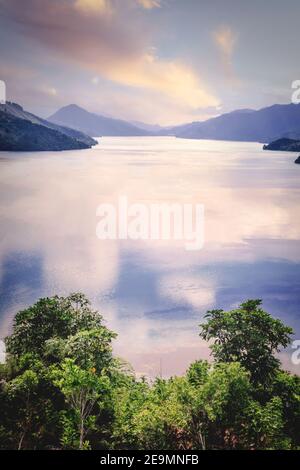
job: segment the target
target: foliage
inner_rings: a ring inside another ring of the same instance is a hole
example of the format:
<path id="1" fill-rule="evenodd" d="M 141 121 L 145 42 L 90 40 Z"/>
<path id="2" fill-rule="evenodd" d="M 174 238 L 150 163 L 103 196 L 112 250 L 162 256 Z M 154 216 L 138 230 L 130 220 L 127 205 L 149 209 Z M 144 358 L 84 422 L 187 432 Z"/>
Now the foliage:
<path id="1" fill-rule="evenodd" d="M 257 402 L 253 401 L 250 404 L 247 411 L 247 425 L 245 432 L 248 444 L 250 448 L 259 449 L 288 449 L 290 445 L 288 437 L 282 434 L 284 424 L 282 408 L 282 401 L 280 397 L 273 397 L 270 401 L 263 405 Z"/>
<path id="2" fill-rule="evenodd" d="M 67 339 L 69 336 L 74 335 L 80 331 L 102 328 L 102 317 L 99 313 L 92 310 L 89 302 L 82 293 L 74 293 L 67 297 L 56 297 L 40 299 L 37 303 L 25 310 L 18 312 L 14 320 L 13 332 L 11 336 L 6 339 L 6 347 L 7 353 L 18 357 L 25 353 L 35 353 L 40 356 L 44 356 L 46 341 L 55 338 Z"/>
<path id="3" fill-rule="evenodd" d="M 248 300 L 240 305 L 237 309 L 226 312 L 222 310 L 214 310 L 208 311 L 205 317 L 208 321 L 200 325 L 200 336 L 207 341 L 214 340 L 211 348 L 214 358 L 219 362 L 233 362 L 238 361 L 250 372 L 252 381 L 259 384 L 265 383 L 272 379 L 280 364 L 279 359 L 274 356 L 274 353 L 279 352 L 280 347 L 287 347 L 291 340 L 290 338 L 293 332 L 291 328 L 284 325 L 280 320 L 272 318 L 272 316 L 260 308 L 261 300 Z"/>
<path id="4" fill-rule="evenodd" d="M 109 383 L 108 378 L 104 376 L 100 376 L 96 374 L 96 368 L 92 367 L 88 369 L 84 369 L 75 364 L 74 359 L 65 359 L 61 365 L 52 368 L 53 382 L 62 392 L 68 405 L 73 413 L 73 424 L 78 428 L 78 446 L 80 450 L 89 445 L 85 439 L 89 431 L 93 429 L 95 424 L 96 416 L 93 412 L 96 406 L 101 406 L 101 402 L 102 396 L 106 393 L 109 388 Z M 64 414 L 64 423 L 68 425 L 68 431 L 64 431 L 64 438 L 66 445 L 68 443 L 65 436 L 69 434 L 70 423 L 66 423 L 67 414 Z"/>
<path id="5" fill-rule="evenodd" d="M 117 336 L 104 325 L 102 316 L 91 308 L 90 304 L 83 294 L 76 293 L 69 296 L 41 299 L 34 305 L 16 315 L 12 335 L 6 339 L 7 353 L 6 363 L 0 366 L 0 403 L 1 409 L 0 448 L 5 449 L 241 449 L 295 449 L 300 447 L 300 378 L 281 369 L 276 353 L 289 344 L 292 330 L 261 309 L 261 300 L 251 300 L 241 304 L 239 308 L 230 311 L 214 310 L 208 312 L 205 323 L 201 324 L 200 336 L 210 341 L 215 362 L 196 360 L 182 377 L 158 378 L 152 382 L 144 378 L 137 379 L 129 365 L 113 356 L 112 341 Z"/>

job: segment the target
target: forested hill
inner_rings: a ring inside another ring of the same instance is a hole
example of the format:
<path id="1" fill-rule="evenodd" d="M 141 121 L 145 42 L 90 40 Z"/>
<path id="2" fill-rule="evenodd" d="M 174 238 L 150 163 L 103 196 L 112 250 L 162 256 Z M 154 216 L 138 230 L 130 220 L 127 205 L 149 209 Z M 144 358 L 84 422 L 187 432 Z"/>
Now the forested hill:
<path id="1" fill-rule="evenodd" d="M 298 140 L 286 138 L 282 138 L 272 142 L 267 145 L 264 145 L 264 150 L 281 151 L 285 151 L 300 152 L 300 139 Z"/>
<path id="2" fill-rule="evenodd" d="M 94 139 L 76 130 L 56 125 L 25 111 L 22 107 L 14 103 L 0 104 L 0 150 L 13 151 L 40 151 L 47 150 L 51 151 L 79 149 L 86 149 L 97 143 Z"/>

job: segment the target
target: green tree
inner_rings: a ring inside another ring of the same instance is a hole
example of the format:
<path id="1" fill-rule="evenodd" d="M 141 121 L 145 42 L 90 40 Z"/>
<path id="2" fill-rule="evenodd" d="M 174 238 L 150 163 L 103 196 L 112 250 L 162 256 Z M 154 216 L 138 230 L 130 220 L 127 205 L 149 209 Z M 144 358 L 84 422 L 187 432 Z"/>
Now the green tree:
<path id="1" fill-rule="evenodd" d="M 280 351 L 281 347 L 286 348 L 291 341 L 292 328 L 286 326 L 279 320 L 274 318 L 260 307 L 262 300 L 248 300 L 240 305 L 237 309 L 228 311 L 218 310 L 210 310 L 205 316 L 207 322 L 200 324 L 200 336 L 207 341 L 214 340 L 211 349 L 215 360 L 219 362 L 239 362 L 250 372 L 252 381 L 257 384 L 265 384 L 270 382 L 279 368 L 280 364 L 279 359 L 274 354 Z"/>
<path id="2" fill-rule="evenodd" d="M 251 396 L 252 388 L 249 378 L 249 373 L 238 363 L 219 363 L 211 367 L 207 380 L 203 385 L 200 391 L 200 402 L 206 413 L 208 421 L 208 438 L 210 447 L 225 448 L 235 448 L 240 446 L 242 426 L 245 416 L 245 410 L 250 402 Z"/>
<path id="3" fill-rule="evenodd" d="M 9 363 L 2 368 L 1 393 L 0 393 L 2 417 L 7 448 L 43 448 L 50 438 L 52 448 L 58 444 L 56 437 L 59 431 L 59 415 L 56 408 L 63 404 L 60 394 L 51 383 L 49 379 L 49 370 L 37 359 L 32 355 L 28 354 L 22 356 L 18 362 L 13 363 Z"/>
<path id="4" fill-rule="evenodd" d="M 189 402 L 191 389 L 185 377 L 174 377 L 170 379 L 156 379 L 153 384 L 149 384 L 145 380 L 141 381 L 132 380 L 130 384 L 115 391 L 115 412 L 114 437 L 118 448 L 158 449 L 181 449 L 190 448 L 190 444 L 188 426 L 190 416 L 185 407 L 185 403 Z"/>
<path id="5" fill-rule="evenodd" d="M 26 370 L 25 372 L 14 379 L 7 385 L 7 391 L 9 396 L 18 400 L 21 410 L 21 414 L 19 411 L 19 438 L 17 448 L 19 451 L 22 447 L 24 438 L 29 431 L 32 426 L 32 421 L 33 421 L 36 408 L 35 408 L 33 399 L 36 394 L 38 387 L 39 380 L 37 373 L 31 370 Z"/>
<path id="6" fill-rule="evenodd" d="M 78 434 L 79 450 L 88 446 L 88 441 L 84 441 L 90 430 L 94 429 L 96 419 L 95 408 L 101 406 L 101 402 L 105 394 L 109 389 L 109 382 L 108 378 L 104 376 L 100 376 L 96 374 L 96 369 L 83 369 L 74 363 L 74 359 L 65 359 L 63 363 L 59 366 L 54 366 L 52 370 L 53 378 L 53 382 L 61 391 L 65 397 L 67 403 L 73 413 L 74 420 L 73 424 L 77 428 Z M 63 434 L 70 436 L 70 423 L 66 419 L 67 414 L 64 414 L 64 425 L 68 424 L 67 433 Z"/>
<path id="7" fill-rule="evenodd" d="M 105 369 L 107 370 L 112 367 L 113 358 L 111 342 L 117 336 L 115 334 L 103 326 L 86 330 L 80 331 L 74 335 L 70 336 L 65 343 L 65 348 L 64 352 L 67 357 L 73 358 L 76 363 L 85 369 L 95 368 L 98 373 Z"/>
<path id="8" fill-rule="evenodd" d="M 270 400 L 274 397 L 279 397 L 281 401 L 283 424 L 283 431 L 285 435 L 289 440 L 293 448 L 300 448 L 300 377 L 298 376 L 282 370 L 278 370 L 274 378 L 267 391 L 267 399 Z"/>
<path id="9" fill-rule="evenodd" d="M 290 449 L 290 439 L 283 433 L 284 424 L 282 400 L 278 397 L 274 397 L 269 401 L 263 405 L 253 400 L 249 405 L 246 411 L 246 418 L 244 428 L 244 434 L 246 439 L 245 444 L 248 449 L 264 450 L 283 449 Z"/>
<path id="10" fill-rule="evenodd" d="M 133 446 L 143 449 L 194 449 L 235 448 L 242 447 L 242 424 L 246 416 L 245 412 L 251 401 L 252 386 L 249 380 L 249 373 L 238 363 L 210 365 L 204 361 L 198 361 L 190 367 L 187 376 L 168 379 L 157 379 L 152 386 L 142 383 L 133 383 L 131 387 L 123 390 L 116 403 L 116 433 L 121 442 L 131 442 Z"/>
<path id="11" fill-rule="evenodd" d="M 70 336 L 84 330 L 101 329 L 105 328 L 102 323 L 103 319 L 99 312 L 92 310 L 89 302 L 83 294 L 79 293 L 74 293 L 66 297 L 53 296 L 55 297 L 41 299 L 32 306 L 17 313 L 13 326 L 13 333 L 5 340 L 7 353 L 19 358 L 22 354 L 29 353 L 34 353 L 39 356 L 43 356 L 47 345 L 47 341 L 51 339 L 66 339 Z"/>
<path id="12" fill-rule="evenodd" d="M 52 298 L 41 299 L 33 306 L 16 314 L 12 335 L 6 339 L 7 351 L 7 362 L 1 369 L 0 398 L 3 405 L 6 424 L 2 434 L 6 434 L 14 448 L 17 439 L 21 442 L 20 447 L 31 448 L 48 445 L 55 448 L 59 443 L 57 438 L 61 433 L 57 426 L 58 421 L 63 425 L 63 438 L 70 442 L 72 431 L 78 439 L 78 447 L 83 448 L 86 434 L 92 429 L 93 423 L 101 417 L 103 429 L 106 421 L 111 419 L 110 403 L 101 401 L 108 382 L 124 375 L 119 361 L 113 358 L 111 342 L 116 335 L 103 325 L 102 316 L 96 311 L 92 310 L 89 302 L 83 294 L 77 293 L 64 298 L 56 296 Z M 50 373 L 56 371 L 56 380 Z M 13 411 L 16 402 L 21 404 Z M 94 434 L 101 437 L 101 431 Z M 103 416 L 105 409 L 109 411 Z"/>
<path id="13" fill-rule="evenodd" d="M 275 354 L 289 343 L 292 330 L 261 309 L 259 300 L 243 302 L 239 308 L 226 312 L 219 310 L 209 311 L 201 328 L 200 336 L 210 341 L 215 362 L 211 363 L 199 360 L 191 364 L 185 375 L 168 379 L 138 380 L 128 365 L 113 356 L 112 341 L 117 336 L 104 325 L 101 315 L 93 310 L 83 294 L 77 293 L 69 296 L 41 299 L 33 306 L 17 314 L 12 334 L 6 341 L 8 353 L 6 363 L 0 366 L 0 405 L 1 409 L 0 448 L 39 449 L 55 448 L 104 449 L 299 449 L 300 409 L 300 378 L 282 370 Z"/>

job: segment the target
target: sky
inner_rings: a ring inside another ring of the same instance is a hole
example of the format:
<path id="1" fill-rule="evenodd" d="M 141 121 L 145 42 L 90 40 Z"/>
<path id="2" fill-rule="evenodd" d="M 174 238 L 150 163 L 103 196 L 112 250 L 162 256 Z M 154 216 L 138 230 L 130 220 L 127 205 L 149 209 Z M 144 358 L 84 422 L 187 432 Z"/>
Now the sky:
<path id="1" fill-rule="evenodd" d="M 62 106 L 75 103 L 94 113 L 129 120 L 164 125 L 172 125 L 206 119 L 235 109 L 246 108 L 258 109 L 276 103 L 287 103 L 291 101 L 291 83 L 300 78 L 299 55 L 299 28 L 300 0 L 253 0 L 249 2 L 245 0 L 0 0 L 0 78 L 6 82 L 7 100 L 18 102 L 26 109 L 46 118 Z"/>

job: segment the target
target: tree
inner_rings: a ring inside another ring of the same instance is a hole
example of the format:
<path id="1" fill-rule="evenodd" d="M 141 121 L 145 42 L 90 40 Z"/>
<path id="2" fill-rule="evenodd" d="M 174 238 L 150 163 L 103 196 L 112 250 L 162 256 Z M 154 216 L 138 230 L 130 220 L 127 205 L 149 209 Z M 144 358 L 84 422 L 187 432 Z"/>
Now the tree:
<path id="1" fill-rule="evenodd" d="M 114 423 L 112 432 L 114 445 L 115 448 L 129 449 L 140 448 L 140 441 L 137 430 L 133 425 L 134 416 L 142 409 L 147 399 L 150 390 L 150 386 L 144 379 L 137 381 L 134 377 L 130 377 L 129 380 L 117 387 L 113 388 Z"/>
<path id="2" fill-rule="evenodd" d="M 51 383 L 49 380 L 49 370 L 44 367 L 43 363 L 34 357 L 34 355 L 27 354 L 22 356 L 17 363 L 9 363 L 2 369 L 1 394 L 1 402 L 2 420 L 5 430 L 5 436 L 8 448 L 28 449 L 33 448 L 43 448 L 50 438 L 51 443 L 51 447 L 56 446 L 59 442 L 55 439 L 58 433 L 59 417 L 57 409 L 63 403 L 60 398 L 60 394 Z"/>
<path id="3" fill-rule="evenodd" d="M 118 373 L 123 375 L 118 361 L 113 358 L 111 340 L 117 336 L 103 325 L 102 315 L 91 309 L 90 304 L 83 294 L 77 293 L 64 298 L 55 296 L 51 298 L 41 299 L 34 305 L 16 315 L 12 336 L 6 338 L 7 352 L 7 360 L 2 370 L 3 380 L 0 384 L 1 390 L 0 397 L 7 413 L 7 429 L 13 429 L 11 437 L 12 443 L 21 432 L 20 444 L 22 448 L 26 436 L 26 449 L 45 444 L 42 434 L 50 439 L 50 447 L 57 445 L 56 437 L 60 434 L 51 416 L 61 415 L 60 421 L 63 426 L 63 439 L 69 442 L 73 427 L 81 449 L 84 445 L 84 440 L 93 423 L 99 416 L 100 409 L 104 408 L 101 399 L 110 379 Z M 14 413 L 12 406 L 17 400 L 21 404 Z M 56 375 L 53 379 L 54 370 Z"/>
<path id="4" fill-rule="evenodd" d="M 189 408 L 190 418 L 188 428 L 192 445 L 196 449 L 243 448 L 242 437 L 243 424 L 245 417 L 245 410 L 250 402 L 253 388 L 249 379 L 250 374 L 238 363 L 220 363 L 210 364 L 206 361 L 197 361 L 188 368 L 187 377 L 191 387 Z"/>
<path id="5" fill-rule="evenodd" d="M 26 370 L 25 372 L 14 379 L 7 385 L 7 391 L 10 396 L 18 399 L 19 405 L 19 411 L 21 409 L 22 418 L 19 422 L 20 424 L 18 445 L 17 447 L 19 451 L 22 447 L 23 441 L 30 428 L 32 424 L 33 416 L 35 412 L 35 408 L 33 405 L 34 401 L 32 399 L 36 392 L 38 384 L 38 376 L 34 371 L 30 370 Z"/>
<path id="6" fill-rule="evenodd" d="M 121 441 L 125 438 L 131 444 L 131 448 L 148 449 L 154 449 L 163 450 L 184 448 L 187 420 L 188 417 L 181 403 L 180 397 L 186 395 L 186 382 L 185 378 L 174 377 L 168 380 L 157 378 L 153 385 L 149 386 L 146 382 L 133 382 L 129 390 L 123 389 L 118 397 L 116 405 L 116 415 L 115 432 Z"/>
<path id="7" fill-rule="evenodd" d="M 228 311 L 218 310 L 211 310 L 205 315 L 206 323 L 200 324 L 200 336 L 207 341 L 212 340 L 211 350 L 216 361 L 221 362 L 239 362 L 250 372 L 252 382 L 265 385 L 271 381 L 280 365 L 279 359 L 275 357 L 275 353 L 280 351 L 281 347 L 285 348 L 291 342 L 292 328 L 285 326 L 280 320 L 272 318 L 271 315 L 260 308 L 261 300 L 248 300 L 240 305 L 237 309 Z"/>
<path id="8" fill-rule="evenodd" d="M 201 325 L 201 337 L 212 341 L 213 363 L 199 360 L 191 364 L 185 375 L 166 379 L 158 378 L 154 380 L 137 379 L 127 364 L 113 356 L 112 341 L 116 335 L 104 325 L 101 315 L 92 309 L 87 299 L 81 294 L 72 294 L 67 297 L 54 297 L 40 300 L 33 306 L 17 314 L 12 334 L 6 341 L 8 352 L 5 364 L 0 365 L 0 405 L 1 409 L 0 448 L 23 449 L 71 448 L 90 449 L 299 449 L 300 407 L 300 378 L 282 370 L 275 353 L 288 344 L 292 330 L 262 310 L 258 300 L 248 301 L 231 311 L 215 310 L 208 312 L 205 323 Z"/>
<path id="9" fill-rule="evenodd" d="M 207 428 L 208 442 L 211 448 L 237 448 L 241 446 L 241 438 L 242 426 L 245 416 L 245 411 L 251 399 L 252 387 L 249 378 L 249 373 L 238 363 L 219 363 L 212 366 L 207 379 L 200 390 L 200 401 L 207 416 Z"/>
<path id="10" fill-rule="evenodd" d="M 281 398 L 283 423 L 283 431 L 290 441 L 293 448 L 299 449 L 300 445 L 300 377 L 298 376 L 282 370 L 278 370 L 274 378 L 267 391 L 267 397 L 269 401 L 273 397 L 277 397 Z"/>
<path id="11" fill-rule="evenodd" d="M 167 379 L 157 379 L 152 386 L 144 383 L 133 383 L 131 387 L 123 389 L 117 396 L 116 411 L 115 434 L 121 442 L 131 442 L 134 448 L 149 449 L 195 449 L 234 448 L 243 446 L 242 437 L 243 422 L 246 418 L 245 411 L 251 401 L 252 386 L 249 380 L 249 373 L 236 363 L 211 365 L 204 361 L 197 361 L 190 368 L 186 376 Z"/>
<path id="12" fill-rule="evenodd" d="M 283 433 L 284 424 L 282 400 L 278 397 L 273 397 L 272 399 L 263 405 L 258 402 L 254 401 L 251 402 L 246 410 L 246 418 L 244 428 L 245 443 L 248 449 L 254 449 L 258 450 L 267 449 L 290 449 L 290 439 Z"/>
<path id="13" fill-rule="evenodd" d="M 14 320 L 12 335 L 5 339 L 7 353 L 19 358 L 22 354 L 29 353 L 34 353 L 39 356 L 44 356 L 45 348 L 49 339 L 60 339 L 64 340 L 80 331 L 101 328 L 105 328 L 102 324 L 102 317 L 99 312 L 91 310 L 90 303 L 82 293 L 74 293 L 66 297 L 53 296 L 55 297 L 41 299 L 32 306 L 22 311 L 18 312 Z"/>
<path id="14" fill-rule="evenodd" d="M 113 360 L 111 342 L 116 336 L 115 334 L 103 326 L 86 330 L 80 331 L 74 335 L 70 336 L 65 343 L 65 348 L 64 352 L 67 357 L 73 358 L 76 363 L 85 369 L 95 368 L 98 373 L 105 369 L 108 369 L 112 367 Z"/>
<path id="15" fill-rule="evenodd" d="M 101 406 L 101 400 L 109 388 L 109 381 L 107 377 L 103 376 L 98 376 L 94 368 L 87 370 L 76 365 L 73 359 L 67 359 L 59 366 L 54 366 L 52 370 L 53 378 L 53 382 L 61 391 L 65 397 L 66 401 L 73 413 L 73 423 L 78 432 L 79 450 L 89 445 L 85 439 L 89 431 L 94 428 L 96 416 L 95 411 L 96 406 Z M 69 427 L 70 423 L 66 418 L 66 414 L 64 414 L 64 425 L 68 424 L 67 434 L 69 435 Z"/>

